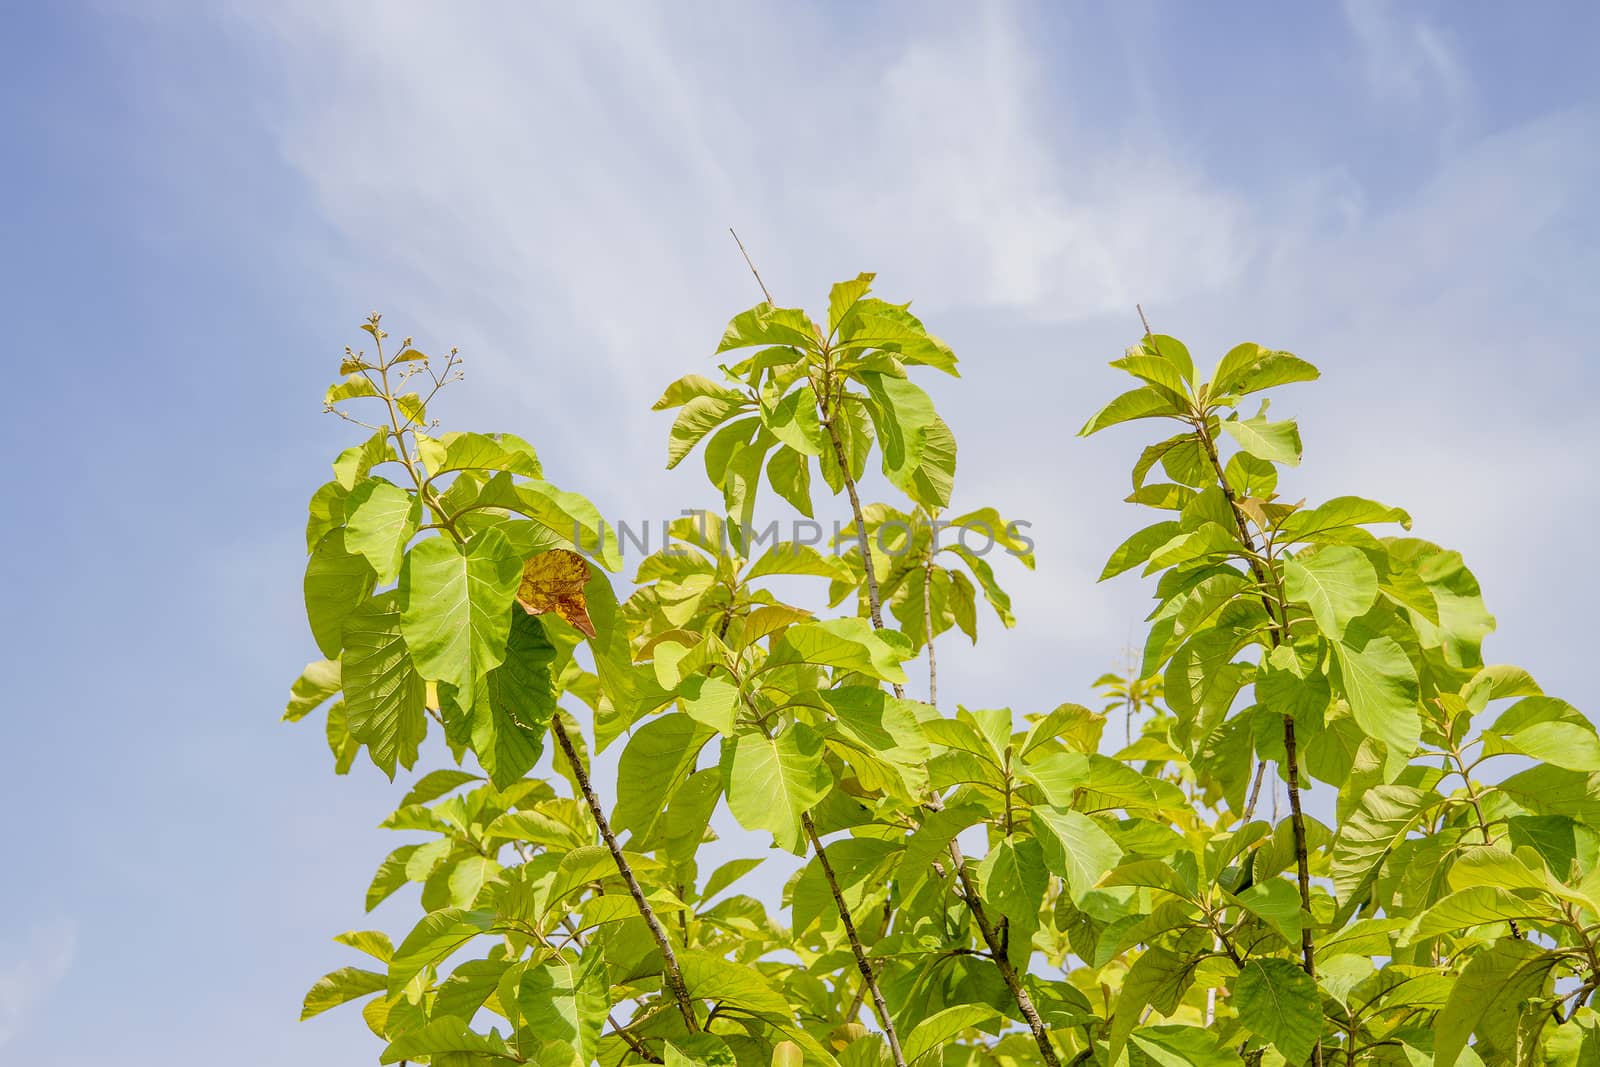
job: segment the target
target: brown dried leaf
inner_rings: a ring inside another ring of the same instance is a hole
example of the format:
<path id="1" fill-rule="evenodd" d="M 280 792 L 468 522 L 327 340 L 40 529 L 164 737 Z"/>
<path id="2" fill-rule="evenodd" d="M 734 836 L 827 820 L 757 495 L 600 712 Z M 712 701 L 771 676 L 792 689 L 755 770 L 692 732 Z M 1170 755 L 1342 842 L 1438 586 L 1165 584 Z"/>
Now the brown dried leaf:
<path id="1" fill-rule="evenodd" d="M 584 589 L 589 577 L 589 564 L 580 554 L 565 549 L 552 549 L 529 558 L 524 563 L 523 572 L 516 599 L 530 615 L 554 613 L 589 637 L 596 637 L 596 632 L 587 612 Z"/>

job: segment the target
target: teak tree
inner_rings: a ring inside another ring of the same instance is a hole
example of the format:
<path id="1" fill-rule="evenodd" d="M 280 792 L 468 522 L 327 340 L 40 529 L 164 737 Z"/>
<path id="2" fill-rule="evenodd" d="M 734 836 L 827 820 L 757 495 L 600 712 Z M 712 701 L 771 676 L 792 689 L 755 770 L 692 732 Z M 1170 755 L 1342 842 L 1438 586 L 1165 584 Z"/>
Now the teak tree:
<path id="1" fill-rule="evenodd" d="M 724 508 L 677 519 L 619 600 L 620 543 L 591 502 L 547 482 L 534 446 L 514 435 L 435 431 L 428 406 L 459 373 L 454 351 L 439 364 L 367 321 L 373 355 L 347 351 L 327 406 L 369 430 L 311 499 L 304 600 L 320 658 L 294 683 L 286 719 L 323 707 L 336 771 L 346 773 L 362 751 L 391 778 L 429 752 L 455 763 L 418 776 L 383 826 L 415 836 L 384 859 L 366 895 L 369 912 L 411 883 L 423 913 L 397 944 L 375 929 L 335 938 L 372 961 L 331 971 L 305 995 L 303 1018 L 357 1000 L 387 1063 L 839 1067 L 1599 1064 L 1600 738 L 1588 719 L 1515 667 L 1484 664 L 1481 645 L 1495 625 L 1460 555 L 1410 535 L 1406 512 L 1356 496 L 1289 504 L 1278 478 L 1302 458 L 1297 426 L 1246 410 L 1258 393 L 1318 377 L 1307 361 L 1250 343 L 1231 349 L 1203 382 L 1182 343 L 1151 333 L 1111 365 L 1139 380 L 1082 430 L 1161 420 L 1177 431 L 1142 450 L 1128 499 L 1165 513 L 1114 550 L 1103 578 L 1142 568 L 1158 601 L 1138 663 L 1105 679 L 1106 713 L 1068 702 L 1040 714 L 938 703 L 934 647 L 953 628 L 976 640 L 978 591 L 1008 627 L 1011 604 L 986 557 L 950 531 L 975 531 L 1031 568 L 1033 540 L 987 506 L 942 519 L 956 497 L 956 439 L 915 377 L 958 364 L 907 306 L 875 299 L 867 274 L 833 287 L 824 317 L 764 302 L 732 319 L 717 350 L 739 360 L 668 385 L 657 409 L 675 409 L 668 466 L 699 450 Z M 804 517 L 814 515 L 813 471 L 851 510 L 834 543 L 772 540 L 753 520 L 761 482 Z M 764 858 L 740 855 L 704 871 L 719 811 L 793 856 L 797 872 L 766 900 L 744 892 Z M 901 502 L 864 502 L 861 485 L 873 456 Z M 1288 818 L 1263 819 L 1257 800 L 1268 775 L 1287 791 Z M 1107 713 L 1126 718 L 1126 746 L 1102 744 Z M 616 745 L 617 775 L 592 775 L 590 757 Z M 927 701 L 906 669 L 926 653 Z"/>

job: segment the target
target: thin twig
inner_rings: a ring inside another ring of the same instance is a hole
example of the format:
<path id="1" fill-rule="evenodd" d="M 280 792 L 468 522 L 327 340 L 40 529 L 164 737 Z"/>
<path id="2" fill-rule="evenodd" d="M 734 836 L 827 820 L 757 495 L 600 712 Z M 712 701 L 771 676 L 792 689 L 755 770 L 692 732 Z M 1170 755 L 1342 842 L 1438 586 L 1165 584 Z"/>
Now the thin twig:
<path id="1" fill-rule="evenodd" d="M 737 234 L 731 226 L 729 230 L 763 293 L 769 306 L 776 306 L 770 293 Z"/>

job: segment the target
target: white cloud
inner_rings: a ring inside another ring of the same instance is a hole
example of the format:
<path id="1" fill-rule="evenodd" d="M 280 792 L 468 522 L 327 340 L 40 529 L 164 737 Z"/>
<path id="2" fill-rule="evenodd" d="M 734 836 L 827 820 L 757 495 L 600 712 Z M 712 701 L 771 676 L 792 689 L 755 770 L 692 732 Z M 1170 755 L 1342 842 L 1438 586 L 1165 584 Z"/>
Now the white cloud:
<path id="1" fill-rule="evenodd" d="M 1383 101 L 1420 107 L 1441 99 L 1454 112 L 1470 101 L 1471 83 L 1448 32 L 1414 11 L 1410 5 L 1374 0 L 1344 0 L 1344 15 L 1361 49 L 1365 76 L 1369 92 Z"/>
<path id="2" fill-rule="evenodd" d="M 76 925 L 68 920 L 37 924 L 28 933 L 25 943 L 14 946 L 0 945 L 0 1048 L 21 1034 L 71 966 L 77 948 Z"/>

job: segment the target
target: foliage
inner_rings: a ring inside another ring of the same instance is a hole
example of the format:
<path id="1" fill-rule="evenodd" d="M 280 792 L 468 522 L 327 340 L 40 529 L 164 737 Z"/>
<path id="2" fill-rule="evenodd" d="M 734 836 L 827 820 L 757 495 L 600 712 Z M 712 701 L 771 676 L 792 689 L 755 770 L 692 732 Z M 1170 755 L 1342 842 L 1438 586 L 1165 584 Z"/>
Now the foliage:
<path id="1" fill-rule="evenodd" d="M 1007 627 L 1011 604 L 982 555 L 941 541 L 936 524 L 954 496 L 956 443 L 912 372 L 955 371 L 956 357 L 903 306 L 875 299 L 867 274 L 833 287 L 825 319 L 765 302 L 733 318 L 717 351 L 743 353 L 718 382 L 692 374 L 671 384 L 656 407 L 674 410 L 669 466 L 700 447 L 724 511 L 680 518 L 618 602 L 618 543 L 592 503 L 548 483 L 532 445 L 510 434 L 434 433 L 427 407 L 458 365 L 453 351 L 440 371 L 407 341 L 387 357 L 378 319 L 367 322 L 376 356 L 348 352 L 327 403 L 354 423 L 356 400 L 382 413 L 312 498 L 304 599 L 321 655 L 294 683 L 286 719 L 321 708 L 338 773 L 365 752 L 390 777 L 417 764 L 432 726 L 456 763 L 418 776 L 383 826 L 414 836 L 383 860 L 366 895 L 369 912 L 413 883 L 423 914 L 398 940 L 367 930 L 335 939 L 369 959 L 331 971 L 306 994 L 303 1017 L 357 1000 L 387 1063 L 813 1065 L 1552 1064 L 1600 1064 L 1597 961 L 1600 739 L 1588 719 L 1516 669 L 1481 658 L 1493 621 L 1460 555 L 1410 535 L 1405 511 L 1357 497 L 1288 504 L 1277 482 L 1302 456 L 1296 423 L 1244 412 L 1251 394 L 1317 377 L 1310 363 L 1251 343 L 1231 349 L 1204 383 L 1179 341 L 1150 334 L 1112 365 L 1139 380 L 1083 429 L 1162 419 L 1177 431 L 1142 450 L 1128 499 L 1164 513 L 1113 551 L 1104 578 L 1142 568 L 1158 601 L 1137 664 L 1100 680 L 1106 711 L 1068 702 L 1043 712 L 935 706 L 934 644 L 955 627 L 975 641 L 978 590 Z M 810 517 L 814 468 L 853 515 L 834 543 L 768 540 L 752 521 L 760 482 Z M 719 810 L 796 858 L 779 906 L 745 892 L 762 857 L 708 864 Z M 1029 567 L 1033 542 L 985 507 L 952 521 L 986 528 Z M 862 503 L 857 486 L 873 454 L 905 505 Z M 784 600 L 806 582 L 821 580 L 838 618 Z M 603 798 L 589 759 L 615 745 L 618 795 Z M 908 664 L 926 650 L 929 701 L 907 698 Z M 1289 817 L 1263 819 L 1259 794 L 1282 781 Z M 1125 746 L 1102 753 L 1107 715 L 1124 717 Z"/>

